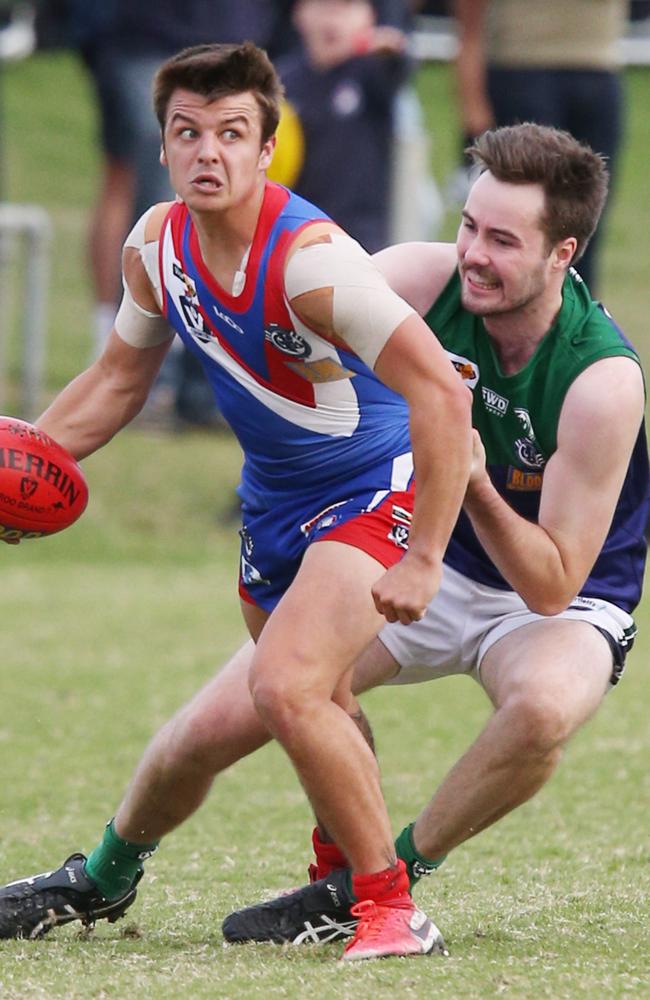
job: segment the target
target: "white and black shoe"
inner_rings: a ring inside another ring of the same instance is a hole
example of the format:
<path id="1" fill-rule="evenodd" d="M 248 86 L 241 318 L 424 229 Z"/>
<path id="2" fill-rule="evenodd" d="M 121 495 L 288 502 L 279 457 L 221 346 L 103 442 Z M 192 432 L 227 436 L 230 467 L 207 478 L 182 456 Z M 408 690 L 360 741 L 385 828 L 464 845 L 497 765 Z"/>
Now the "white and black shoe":
<path id="1" fill-rule="evenodd" d="M 56 926 L 77 920 L 90 927 L 100 918 L 113 922 L 120 918 L 136 898 L 136 885 L 142 873 L 138 874 L 128 891 L 116 898 L 109 900 L 103 897 L 96 885 L 85 872 L 86 856 L 77 852 L 69 857 L 59 869 L 39 874 L 12 882 L 0 888 L 0 938 L 40 938 Z"/>
<path id="2" fill-rule="evenodd" d="M 251 906 L 231 913 L 223 922 L 222 929 L 226 941 L 233 943 L 257 942 L 328 943 L 353 937 L 359 920 L 350 911 L 355 902 L 348 887 L 349 873 L 348 869 L 337 869 L 327 877 L 281 896 L 271 901 Z"/>

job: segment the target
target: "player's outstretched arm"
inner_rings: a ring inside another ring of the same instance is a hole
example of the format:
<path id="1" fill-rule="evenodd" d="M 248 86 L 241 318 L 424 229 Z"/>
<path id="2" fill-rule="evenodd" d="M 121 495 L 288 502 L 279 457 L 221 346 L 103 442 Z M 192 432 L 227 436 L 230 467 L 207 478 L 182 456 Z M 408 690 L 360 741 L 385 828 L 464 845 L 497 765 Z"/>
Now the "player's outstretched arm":
<path id="1" fill-rule="evenodd" d="M 609 529 L 643 416 L 644 406 L 643 378 L 637 362 L 624 356 L 599 360 L 583 372 L 573 383 L 564 402 L 559 423 L 557 449 L 545 466 L 538 523 L 529 522 L 515 512 L 494 489 L 485 468 L 485 456 L 476 431 L 475 458 L 464 507 L 485 550 L 505 578 L 534 612 L 550 615 L 562 612 L 579 592 L 595 563 Z"/>
<path id="2" fill-rule="evenodd" d="M 172 340 L 173 333 L 164 319 L 145 264 L 146 255 L 156 242 L 167 206 L 161 205 L 151 210 L 141 219 L 127 239 L 123 257 L 124 295 L 116 321 L 104 351 L 97 361 L 67 385 L 36 423 L 80 460 L 105 444 L 141 410 Z"/>
<path id="3" fill-rule="evenodd" d="M 162 363 L 168 345 L 142 350 L 134 348 L 124 343 L 116 332 L 112 331 L 102 356 L 64 389 L 35 423 L 45 431 L 79 460 L 98 450 L 137 415 L 146 400 L 150 388 Z"/>

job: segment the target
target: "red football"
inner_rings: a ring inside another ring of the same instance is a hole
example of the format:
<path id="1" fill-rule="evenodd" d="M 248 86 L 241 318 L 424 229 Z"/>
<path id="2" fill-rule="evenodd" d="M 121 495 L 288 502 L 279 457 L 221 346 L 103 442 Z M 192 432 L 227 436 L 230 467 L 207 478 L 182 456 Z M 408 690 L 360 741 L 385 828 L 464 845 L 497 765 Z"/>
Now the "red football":
<path id="1" fill-rule="evenodd" d="M 84 474 L 73 456 L 37 427 L 13 417 L 0 416 L 0 537 L 10 540 L 33 538 L 54 534 L 73 524 L 84 511 L 88 498 L 88 490 Z"/>

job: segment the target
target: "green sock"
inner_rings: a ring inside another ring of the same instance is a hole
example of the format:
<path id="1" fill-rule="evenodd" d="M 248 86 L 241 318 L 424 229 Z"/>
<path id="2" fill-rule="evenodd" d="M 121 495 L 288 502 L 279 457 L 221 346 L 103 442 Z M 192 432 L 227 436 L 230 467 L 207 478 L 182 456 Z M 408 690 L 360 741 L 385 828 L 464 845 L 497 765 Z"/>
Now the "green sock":
<path id="1" fill-rule="evenodd" d="M 396 839 L 395 844 L 397 856 L 405 862 L 410 883 L 411 891 L 423 876 L 428 875 L 440 866 L 445 859 L 446 855 L 434 860 L 425 858 L 416 850 L 413 839 L 413 822 L 403 829 Z"/>
<path id="2" fill-rule="evenodd" d="M 115 898 L 127 892 L 137 875 L 143 869 L 143 861 L 150 857 L 158 847 L 158 841 L 149 844 L 135 843 L 123 839 L 115 832 L 112 819 L 105 829 L 102 840 L 89 856 L 85 865 L 86 873 L 96 884 L 103 896 L 107 899 Z"/>

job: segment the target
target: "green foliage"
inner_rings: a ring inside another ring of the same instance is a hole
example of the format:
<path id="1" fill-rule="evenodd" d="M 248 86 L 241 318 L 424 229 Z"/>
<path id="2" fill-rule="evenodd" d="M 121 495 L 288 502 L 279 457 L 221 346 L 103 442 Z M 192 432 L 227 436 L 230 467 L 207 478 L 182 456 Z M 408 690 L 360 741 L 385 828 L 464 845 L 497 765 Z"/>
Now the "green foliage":
<path id="1" fill-rule="evenodd" d="M 4 1000 L 116 998 L 292 998 L 438 997 L 477 1000 L 496 993 L 519 1000 L 646 997 L 650 978 L 647 942 L 650 884 L 647 823 L 649 730 L 646 673 L 650 625 L 645 604 L 638 615 L 641 632 L 625 679 L 569 749 L 557 776 L 537 798 L 453 855 L 419 890 L 419 899 L 439 923 L 451 949 L 451 959 L 390 960 L 349 968 L 336 964 L 341 947 L 284 949 L 272 946 L 224 947 L 219 924 L 229 909 L 304 881 L 311 817 L 292 771 L 278 747 L 270 746 L 223 774 L 202 810 L 169 839 L 151 862 L 138 900 L 125 920 L 85 936 L 70 926 L 41 942 L 7 942 L 0 944 L 0 994 Z M 4 621 L 0 882 L 57 865 L 70 851 L 93 849 L 150 735 L 244 639 L 235 594 L 238 542 L 229 518 L 239 465 L 239 450 L 227 435 L 193 434 L 161 437 L 127 430 L 101 454 L 85 463 L 92 501 L 78 525 L 56 537 L 1 549 Z M 48 383 L 50 393 L 81 366 L 88 350 L 88 290 L 82 239 L 97 171 L 86 79 L 70 56 L 41 56 L 9 69 L 5 80 L 10 198 L 45 203 L 52 211 L 56 231 Z M 487 702 L 472 682 L 443 681 L 433 686 L 372 692 L 365 704 L 375 726 L 387 797 L 396 830 L 412 818 L 488 716 Z M 609 297 L 637 340 L 646 334 L 642 320 L 648 264 L 643 175 L 649 126 L 642 101 L 647 73 L 630 73 L 630 141 L 612 214 L 607 260 Z M 437 178 L 442 182 L 454 160 L 456 139 L 447 69 L 435 66 L 423 73 Z"/>

